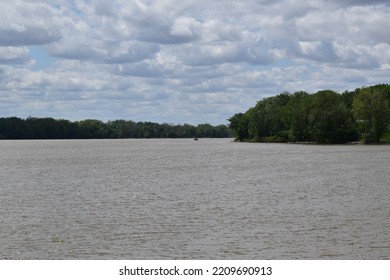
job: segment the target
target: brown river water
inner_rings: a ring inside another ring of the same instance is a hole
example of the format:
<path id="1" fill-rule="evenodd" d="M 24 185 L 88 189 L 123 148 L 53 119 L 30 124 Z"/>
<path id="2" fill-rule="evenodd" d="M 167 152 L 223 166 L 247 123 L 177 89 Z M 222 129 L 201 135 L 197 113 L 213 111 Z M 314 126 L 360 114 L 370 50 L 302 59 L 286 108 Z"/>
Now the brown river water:
<path id="1" fill-rule="evenodd" d="M 0 259 L 390 259 L 390 146 L 262 144 L 236 143 L 229 139 L 167 139 L 151 140 L 72 140 L 38 141 L 0 141 Z"/>

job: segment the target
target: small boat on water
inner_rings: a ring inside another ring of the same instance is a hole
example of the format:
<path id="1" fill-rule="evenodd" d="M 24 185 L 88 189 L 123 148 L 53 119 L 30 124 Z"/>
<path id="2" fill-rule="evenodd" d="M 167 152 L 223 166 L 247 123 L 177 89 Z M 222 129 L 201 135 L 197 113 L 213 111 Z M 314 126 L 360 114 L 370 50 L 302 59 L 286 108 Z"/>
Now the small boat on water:
<path id="1" fill-rule="evenodd" d="M 198 138 L 195 138 L 192 140 L 197 141 L 198 141 Z"/>

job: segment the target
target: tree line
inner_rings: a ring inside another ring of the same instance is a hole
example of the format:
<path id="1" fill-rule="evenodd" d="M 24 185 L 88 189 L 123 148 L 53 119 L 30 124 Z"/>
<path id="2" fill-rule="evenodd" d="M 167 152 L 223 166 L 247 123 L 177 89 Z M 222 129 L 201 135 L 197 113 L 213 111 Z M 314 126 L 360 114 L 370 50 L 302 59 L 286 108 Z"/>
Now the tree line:
<path id="1" fill-rule="evenodd" d="M 48 118 L 40 118 L 30 117 L 26 119 L 22 119 L 17 117 L 8 117 L 6 118 L 0 118 L 0 139 L 101 139 L 124 138 L 191 138 L 195 137 L 200 138 L 219 138 L 232 137 L 232 131 L 225 125 L 213 126 L 209 124 L 200 124 L 196 126 L 188 124 L 179 125 L 167 124 L 161 124 L 150 122 L 137 122 L 125 120 L 119 120 L 104 122 L 94 119 L 90 119 L 72 122 L 68 120 Z"/>
<path id="2" fill-rule="evenodd" d="M 229 118 L 229 126 L 234 132 L 237 141 L 272 142 L 312 142 L 326 144 L 333 144 L 360 141 L 367 143 L 379 143 L 383 141 L 390 141 L 390 85 L 380 84 L 374 86 L 359 88 L 352 91 L 346 91 L 341 94 L 331 90 L 322 90 L 312 94 L 303 91 L 299 91 L 292 94 L 287 92 L 282 93 L 276 96 L 263 99 L 257 102 L 255 106 L 249 109 L 244 113 L 238 113 Z"/>

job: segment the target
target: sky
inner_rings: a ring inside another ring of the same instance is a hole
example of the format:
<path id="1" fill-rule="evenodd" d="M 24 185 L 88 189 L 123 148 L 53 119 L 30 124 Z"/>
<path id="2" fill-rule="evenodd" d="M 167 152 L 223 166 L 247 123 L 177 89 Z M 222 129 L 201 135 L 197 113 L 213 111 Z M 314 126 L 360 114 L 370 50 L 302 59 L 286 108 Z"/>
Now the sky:
<path id="1" fill-rule="evenodd" d="M 228 124 L 227 119 L 238 112 L 244 112 L 260 100 L 286 91 L 291 93 L 302 90 L 312 93 L 328 88 L 338 92 L 390 81 L 390 0 L 217 0 L 51 0 L 0 0 L 0 117 L 50 117 L 69 120 L 98 119 L 104 121 L 120 119 L 178 124 Z"/>

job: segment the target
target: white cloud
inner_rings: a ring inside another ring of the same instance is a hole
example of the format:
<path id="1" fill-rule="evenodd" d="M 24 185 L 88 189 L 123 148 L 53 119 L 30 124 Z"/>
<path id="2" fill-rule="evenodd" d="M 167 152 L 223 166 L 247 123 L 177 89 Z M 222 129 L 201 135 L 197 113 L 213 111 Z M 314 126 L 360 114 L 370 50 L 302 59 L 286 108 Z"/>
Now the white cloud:
<path id="1" fill-rule="evenodd" d="M 24 47 L 0 47 L 0 65 L 3 64 L 23 64 L 30 63 L 31 61 L 29 57 L 29 53 L 28 48 Z"/>
<path id="2" fill-rule="evenodd" d="M 23 1 L 13 1 L 11 2 L 4 2 L 0 3 L 0 46 L 16 46 L 39 45 L 49 44 L 50 43 L 59 40 L 61 36 L 60 30 L 56 28 L 55 19 L 58 14 L 55 11 L 51 6 L 39 3 L 33 4 L 27 3 L 23 3 Z"/>
<path id="3" fill-rule="evenodd" d="M 88 117 L 104 119 L 123 118 L 164 122 L 199 122 L 222 123 L 235 112 L 244 111 L 262 97 L 278 94 L 283 91 L 305 90 L 311 92 L 327 88 L 341 91 L 375 83 L 387 83 L 390 72 L 390 31 L 388 27 L 390 8 L 388 1 L 285 0 L 211 1 L 137 0 L 133 1 L 73 0 L 17 0 L 0 3 L 0 111 L 4 115 L 49 115 L 73 119 Z M 43 49 L 42 53 L 56 58 L 47 63 L 37 60 L 46 58 L 28 50 L 32 46 Z"/>
<path id="4" fill-rule="evenodd" d="M 201 27 L 201 23 L 197 21 L 193 18 L 187 17 L 180 17 L 176 19 L 171 27 L 171 30 L 170 35 L 184 38 L 188 38 L 188 40 L 192 40 L 196 39 L 199 35 L 200 30 L 199 30 Z"/>

